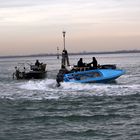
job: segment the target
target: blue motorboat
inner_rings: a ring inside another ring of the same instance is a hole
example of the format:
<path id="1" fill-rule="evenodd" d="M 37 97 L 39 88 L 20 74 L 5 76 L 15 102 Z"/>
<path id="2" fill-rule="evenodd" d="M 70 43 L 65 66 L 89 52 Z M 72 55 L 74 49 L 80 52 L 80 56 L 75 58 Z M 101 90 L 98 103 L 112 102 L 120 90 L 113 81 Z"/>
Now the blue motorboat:
<path id="1" fill-rule="evenodd" d="M 65 73 L 63 78 L 64 82 L 70 82 L 85 83 L 104 83 L 112 81 L 124 74 L 125 72 L 124 70 L 116 69 L 96 69 L 92 70 L 80 71 L 66 74 Z"/>
<path id="2" fill-rule="evenodd" d="M 56 77 L 57 86 L 60 86 L 60 83 L 63 82 L 68 82 L 85 83 L 106 83 L 112 81 L 113 81 L 117 78 L 124 74 L 126 72 L 123 70 L 117 69 L 116 65 L 112 64 L 98 65 L 97 61 L 95 57 L 93 57 L 93 61 L 92 62 L 87 64 L 83 63 L 81 57 L 79 61 L 78 60 L 78 65 L 75 66 L 70 70 L 67 69 L 67 66 L 70 66 L 68 57 L 68 53 L 66 49 L 65 48 L 65 32 L 63 32 L 64 42 L 64 49 L 62 53 L 61 69 L 59 71 Z"/>

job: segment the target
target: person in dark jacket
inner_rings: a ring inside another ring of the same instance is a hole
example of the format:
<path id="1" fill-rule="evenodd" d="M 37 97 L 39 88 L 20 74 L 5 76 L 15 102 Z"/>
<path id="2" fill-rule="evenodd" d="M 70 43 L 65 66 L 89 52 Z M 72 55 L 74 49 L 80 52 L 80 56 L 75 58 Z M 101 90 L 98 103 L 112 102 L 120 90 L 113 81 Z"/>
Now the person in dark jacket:
<path id="1" fill-rule="evenodd" d="M 35 65 L 36 66 L 38 66 L 39 68 L 40 64 L 39 60 L 36 60 Z"/>
<path id="2" fill-rule="evenodd" d="M 92 62 L 87 65 L 89 65 L 91 69 L 97 69 L 98 65 L 98 63 L 95 57 L 93 57 L 92 60 Z"/>
<path id="3" fill-rule="evenodd" d="M 85 67 L 85 63 L 83 63 L 83 59 L 81 58 L 80 58 L 77 64 L 78 67 Z"/>

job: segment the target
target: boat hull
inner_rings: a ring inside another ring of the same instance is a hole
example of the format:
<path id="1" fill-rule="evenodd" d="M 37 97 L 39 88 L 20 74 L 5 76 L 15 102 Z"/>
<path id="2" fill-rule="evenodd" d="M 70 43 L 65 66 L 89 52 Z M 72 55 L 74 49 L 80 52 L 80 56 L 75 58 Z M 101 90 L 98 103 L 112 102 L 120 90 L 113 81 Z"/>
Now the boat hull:
<path id="1" fill-rule="evenodd" d="M 90 70 L 77 72 L 66 74 L 64 76 L 64 81 L 67 82 L 71 82 L 86 83 L 106 83 L 112 81 L 116 79 L 125 73 L 125 71 L 124 70 L 114 69 L 97 69 L 93 70 Z"/>
<path id="2" fill-rule="evenodd" d="M 31 71 L 27 73 L 25 73 L 24 79 L 42 79 L 46 78 L 46 72 L 35 71 Z"/>
<path id="3" fill-rule="evenodd" d="M 47 73 L 46 68 L 46 64 L 41 63 L 39 66 L 34 65 L 30 65 L 30 69 L 24 67 L 26 66 L 24 66 L 25 64 L 20 66 L 20 65 L 15 67 L 15 72 L 13 74 L 13 79 L 18 79 L 16 80 L 21 79 L 41 79 L 46 78 Z"/>
<path id="4" fill-rule="evenodd" d="M 16 73 L 16 76 L 17 80 L 20 79 L 42 79 L 46 78 L 47 73 L 46 75 L 47 72 L 45 71 L 41 72 L 43 71 L 31 71 L 27 72 L 26 73 L 24 72 L 20 72 Z"/>

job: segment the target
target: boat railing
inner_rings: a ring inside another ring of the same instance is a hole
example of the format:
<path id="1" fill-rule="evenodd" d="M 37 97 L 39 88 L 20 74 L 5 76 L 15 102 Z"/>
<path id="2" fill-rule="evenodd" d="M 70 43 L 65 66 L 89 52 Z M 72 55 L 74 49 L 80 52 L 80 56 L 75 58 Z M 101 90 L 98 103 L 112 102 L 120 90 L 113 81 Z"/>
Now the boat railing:
<path id="1" fill-rule="evenodd" d="M 79 71 L 83 71 L 90 70 L 90 67 L 80 67 L 74 66 L 72 70 Z"/>
<path id="2" fill-rule="evenodd" d="M 75 71 L 83 71 L 97 69 L 116 69 L 116 65 L 114 64 L 107 64 L 105 65 L 98 65 L 97 68 L 87 66 L 81 67 L 79 67 L 75 65 L 72 70 L 72 72 Z"/>

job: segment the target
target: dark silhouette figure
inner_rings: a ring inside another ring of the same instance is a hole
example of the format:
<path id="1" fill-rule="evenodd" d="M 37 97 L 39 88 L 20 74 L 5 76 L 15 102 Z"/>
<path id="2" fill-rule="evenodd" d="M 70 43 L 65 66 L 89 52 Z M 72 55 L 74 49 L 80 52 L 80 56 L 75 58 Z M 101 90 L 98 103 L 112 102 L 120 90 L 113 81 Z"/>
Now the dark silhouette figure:
<path id="1" fill-rule="evenodd" d="M 85 67 L 85 63 L 83 63 L 83 59 L 81 58 L 80 58 L 77 64 L 78 67 Z"/>
<path id="2" fill-rule="evenodd" d="M 93 57 L 92 60 L 92 62 L 87 65 L 91 68 L 89 69 L 97 69 L 98 65 L 98 63 L 95 57 Z"/>
<path id="3" fill-rule="evenodd" d="M 66 62 L 68 67 L 69 65 L 70 67 L 69 61 L 68 54 L 67 50 L 64 49 L 62 52 L 62 62 L 61 66 L 66 66 Z"/>
<path id="4" fill-rule="evenodd" d="M 57 87 L 59 87 L 61 82 L 63 82 L 64 73 L 65 74 L 69 73 L 69 72 L 65 67 L 64 65 L 59 71 L 56 77 Z"/>
<path id="5" fill-rule="evenodd" d="M 14 80 L 14 75 L 18 81 L 19 78 L 20 79 L 24 78 L 25 73 L 23 72 L 25 71 L 21 72 L 16 66 L 15 69 L 16 70 L 14 74 L 13 72 L 13 78 Z"/>
<path id="6" fill-rule="evenodd" d="M 36 60 L 35 65 L 36 66 L 38 66 L 39 68 L 40 64 L 39 60 Z"/>

